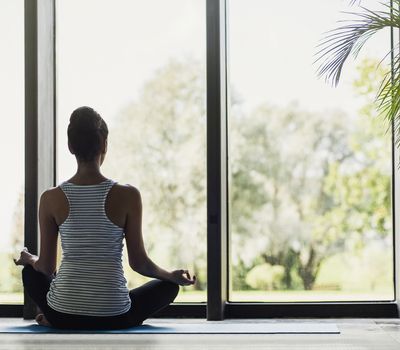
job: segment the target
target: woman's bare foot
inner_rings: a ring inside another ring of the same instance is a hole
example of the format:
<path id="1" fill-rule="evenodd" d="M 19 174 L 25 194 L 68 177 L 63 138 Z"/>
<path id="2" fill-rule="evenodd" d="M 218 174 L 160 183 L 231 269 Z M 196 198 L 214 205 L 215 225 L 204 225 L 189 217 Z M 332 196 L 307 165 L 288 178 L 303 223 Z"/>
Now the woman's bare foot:
<path id="1" fill-rule="evenodd" d="M 50 327 L 51 326 L 50 324 L 44 315 L 44 314 L 39 313 L 41 314 L 38 314 L 35 319 L 38 324 L 44 326 Z"/>

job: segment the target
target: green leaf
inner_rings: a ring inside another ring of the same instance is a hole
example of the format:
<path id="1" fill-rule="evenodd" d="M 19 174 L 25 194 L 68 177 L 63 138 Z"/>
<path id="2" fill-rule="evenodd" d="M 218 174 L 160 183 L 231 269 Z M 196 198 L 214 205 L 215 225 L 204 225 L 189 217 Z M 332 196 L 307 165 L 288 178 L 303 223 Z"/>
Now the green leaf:
<path id="1" fill-rule="evenodd" d="M 365 44 L 374 34 L 383 29 L 388 28 L 395 28 L 400 29 L 400 0 L 394 0 L 389 3 L 382 3 L 384 9 L 381 11 L 373 11 L 363 6 L 359 6 L 361 12 L 344 12 L 347 14 L 353 16 L 353 18 L 339 21 L 341 25 L 335 29 L 326 32 L 324 37 L 317 46 L 316 60 L 313 62 L 318 64 L 317 73 L 319 77 L 324 77 L 327 83 L 337 86 L 340 80 L 343 68 L 349 56 L 352 55 L 355 59 Z M 384 77 L 377 92 L 376 98 L 379 114 L 387 120 L 388 124 L 388 130 L 393 129 L 396 145 L 400 145 L 400 57 L 398 45 L 384 56 L 381 62 L 390 54 L 393 58 L 392 63 L 392 69 Z M 351 4 L 357 2 L 352 0 Z"/>

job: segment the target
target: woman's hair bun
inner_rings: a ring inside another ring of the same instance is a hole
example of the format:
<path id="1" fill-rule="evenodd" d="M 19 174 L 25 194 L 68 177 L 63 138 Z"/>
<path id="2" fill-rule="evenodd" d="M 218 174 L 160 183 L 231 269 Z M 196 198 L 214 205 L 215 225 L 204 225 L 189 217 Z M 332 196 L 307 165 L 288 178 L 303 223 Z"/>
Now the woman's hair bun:
<path id="1" fill-rule="evenodd" d="M 73 152 L 80 161 L 92 161 L 101 151 L 102 143 L 108 136 L 108 130 L 107 125 L 98 112 L 97 112 L 91 107 L 84 106 L 78 108 L 71 114 L 67 132 L 69 141 Z"/>

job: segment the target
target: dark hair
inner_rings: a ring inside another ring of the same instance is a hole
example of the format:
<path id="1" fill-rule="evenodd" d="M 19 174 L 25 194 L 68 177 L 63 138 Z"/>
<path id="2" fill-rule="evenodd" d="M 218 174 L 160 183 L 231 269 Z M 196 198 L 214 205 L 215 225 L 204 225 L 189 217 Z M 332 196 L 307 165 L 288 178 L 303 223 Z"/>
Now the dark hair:
<path id="1" fill-rule="evenodd" d="M 84 106 L 74 110 L 70 117 L 70 121 L 67 132 L 69 142 L 74 153 L 79 160 L 84 161 L 92 161 L 101 151 L 102 142 L 108 138 L 108 129 L 107 125 L 98 112 L 89 107 Z"/>

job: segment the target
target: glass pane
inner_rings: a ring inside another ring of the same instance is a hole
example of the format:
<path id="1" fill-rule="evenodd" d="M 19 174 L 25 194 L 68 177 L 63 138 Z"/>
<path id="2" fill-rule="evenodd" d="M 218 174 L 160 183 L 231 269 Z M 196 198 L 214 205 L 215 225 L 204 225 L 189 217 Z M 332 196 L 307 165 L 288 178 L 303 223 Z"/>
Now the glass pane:
<path id="1" fill-rule="evenodd" d="M 377 118 L 373 101 L 380 81 L 388 67 L 386 62 L 377 68 L 379 62 L 389 50 L 390 36 L 388 31 L 380 33 L 370 40 L 355 63 L 349 61 L 344 70 L 341 82 L 337 88 L 332 88 L 316 75 L 317 65 L 313 65 L 316 46 L 325 32 L 336 27 L 347 2 L 310 0 L 300 1 L 231 0 L 229 8 L 230 140 L 231 272 L 230 301 L 260 301 L 267 302 L 392 300 L 394 296 L 393 275 L 393 239 L 391 209 L 391 138 L 382 119 Z M 376 9 L 377 1 L 363 1 L 361 5 Z"/>
<path id="2" fill-rule="evenodd" d="M 24 20 L 24 2 L 20 0 L 0 0 L 0 41 L 6 50 L 2 50 L 0 57 L 0 90 L 2 114 L 1 119 L 4 127 L 0 141 L 0 154 L 3 164 L 0 179 L 2 185 L 0 204 L 0 223 L 2 230 L 0 237 L 0 274 L 1 278 L 0 289 L 0 304 L 18 304 L 23 303 L 21 272 L 22 268 L 14 264 L 12 257 L 17 258 L 23 246 L 24 228 Z"/>
<path id="3" fill-rule="evenodd" d="M 103 116 L 109 127 L 108 153 L 103 168 L 104 175 L 123 184 L 130 183 L 141 191 L 143 203 L 143 230 L 145 243 L 151 258 L 162 267 L 169 269 L 187 267 L 198 276 L 198 284 L 194 287 L 183 287 L 176 301 L 206 301 L 206 241 L 205 82 L 205 2 L 200 0 L 103 1 L 95 0 L 58 0 L 57 5 L 57 112 L 58 118 L 57 141 L 58 181 L 64 181 L 75 173 L 75 158 L 68 152 L 66 132 L 70 114 L 76 108 L 83 105 L 91 106 Z M 129 269 L 125 250 L 124 267 L 129 289 L 136 287 L 148 280 Z"/>

